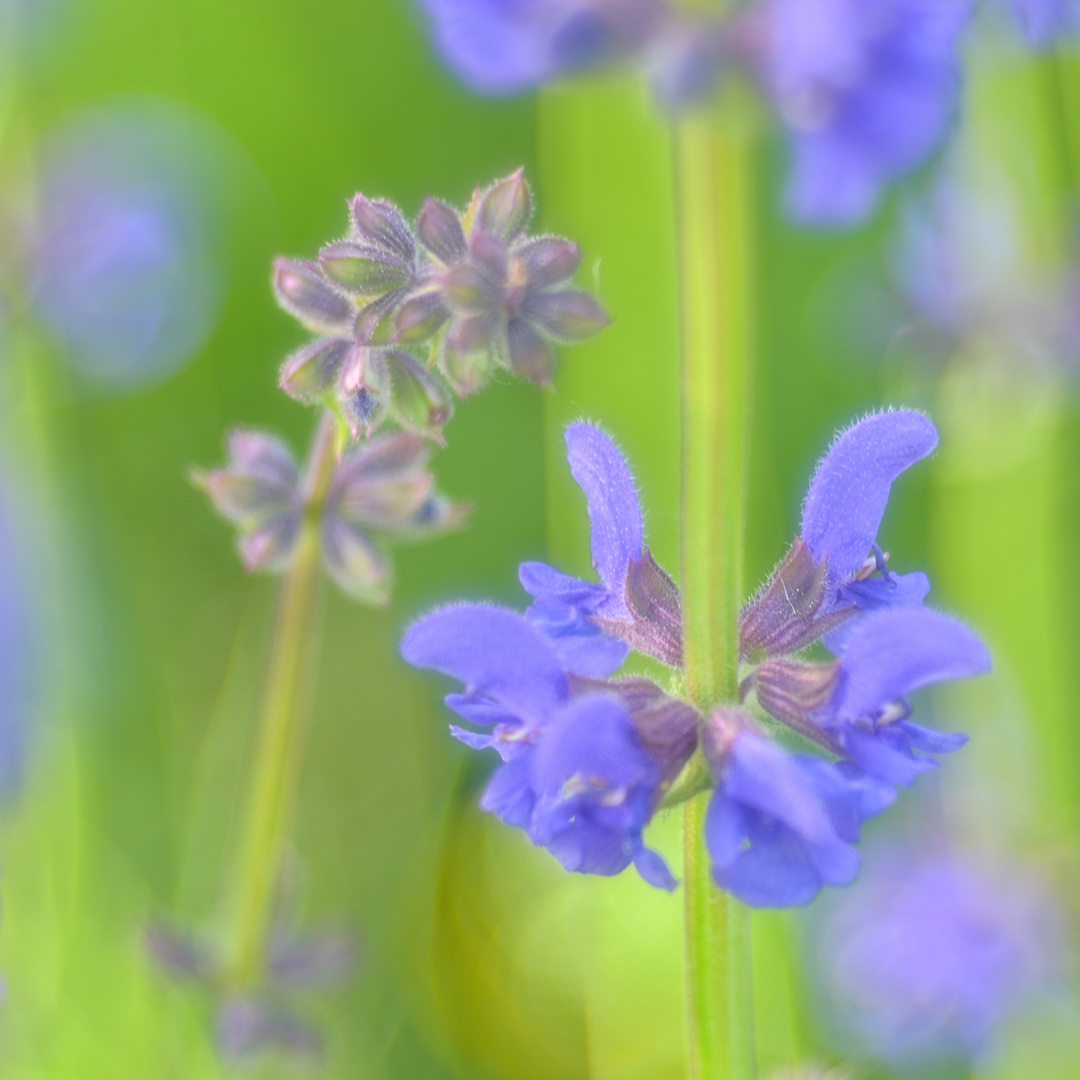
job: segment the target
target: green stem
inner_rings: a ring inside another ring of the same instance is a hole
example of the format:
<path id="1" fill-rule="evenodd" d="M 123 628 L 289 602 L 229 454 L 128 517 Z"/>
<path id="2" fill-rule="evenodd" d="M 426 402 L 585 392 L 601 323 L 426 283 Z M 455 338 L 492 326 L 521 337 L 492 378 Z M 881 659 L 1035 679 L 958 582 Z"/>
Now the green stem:
<path id="1" fill-rule="evenodd" d="M 694 115 L 680 122 L 674 136 L 682 316 L 682 586 L 686 677 L 689 696 L 703 713 L 720 702 L 735 702 L 738 695 L 738 617 L 743 595 L 744 498 L 752 326 L 753 226 L 752 121 L 737 94 L 728 94 L 721 115 Z M 703 828 L 708 795 L 703 792 L 684 805 L 684 912 L 689 1031 L 689 1075 L 692 1080 L 743 1080 L 753 1075 L 748 912 L 711 881 Z"/>
<path id="2" fill-rule="evenodd" d="M 263 699 L 248 811 L 241 840 L 239 870 L 233 893 L 231 953 L 225 977 L 232 988 L 250 987 L 261 978 L 265 943 L 271 918 L 273 894 L 292 821 L 301 755 L 301 736 L 309 699 L 317 644 L 322 572 L 319 526 L 321 508 L 338 454 L 337 421 L 328 411 L 322 417 L 309 453 L 304 482 L 305 513 L 294 559 L 281 583 L 272 648 Z"/>

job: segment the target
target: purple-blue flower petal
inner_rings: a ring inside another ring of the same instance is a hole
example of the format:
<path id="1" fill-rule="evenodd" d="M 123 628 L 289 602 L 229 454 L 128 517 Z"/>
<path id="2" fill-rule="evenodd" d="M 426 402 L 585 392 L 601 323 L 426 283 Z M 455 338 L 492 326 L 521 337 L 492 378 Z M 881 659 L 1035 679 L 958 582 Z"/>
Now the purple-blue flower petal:
<path id="1" fill-rule="evenodd" d="M 840 588 L 840 603 L 852 602 L 863 612 L 868 613 L 886 608 L 916 608 L 921 606 L 930 590 L 929 580 L 926 574 L 918 571 L 902 575 L 890 575 L 889 579 L 878 577 L 850 583 Z M 836 655 L 842 654 L 864 619 L 864 615 L 856 615 L 846 620 L 834 629 L 825 634 L 822 640 L 826 647 Z"/>
<path id="2" fill-rule="evenodd" d="M 511 724 L 520 723 L 520 719 L 517 715 L 498 703 L 486 698 L 478 698 L 463 694 L 453 693 L 444 696 L 444 704 L 468 722 L 477 726 L 491 727 L 497 724 Z"/>
<path id="3" fill-rule="evenodd" d="M 937 767 L 938 763 L 932 758 L 913 754 L 910 742 L 901 724 L 884 726 L 872 732 L 851 726 L 843 732 L 842 743 L 845 751 L 856 766 L 865 773 L 889 784 L 910 787 L 918 776 Z"/>
<path id="4" fill-rule="evenodd" d="M 480 807 L 486 811 L 494 814 L 506 823 L 512 826 L 528 829 L 531 821 L 536 800 L 532 784 L 532 753 L 525 753 L 500 766 L 492 776 L 481 798 Z"/>
<path id="5" fill-rule="evenodd" d="M 856 222 L 874 208 L 884 184 L 917 165 L 941 139 L 955 110 L 959 86 L 958 38 L 970 12 L 970 0 L 850 0 L 773 0 L 764 6 L 770 17 L 769 80 L 781 114 L 790 127 L 793 165 L 787 201 L 795 217 L 818 224 L 841 225 Z"/>
<path id="6" fill-rule="evenodd" d="M 592 425 L 575 422 L 566 429 L 565 437 L 571 473 L 586 495 L 591 525 L 591 544 L 593 564 L 609 591 L 612 609 L 624 610 L 622 592 L 629 560 L 641 558 L 642 540 L 641 512 L 632 476 L 626 463 L 610 439 Z"/>
<path id="7" fill-rule="evenodd" d="M 939 441 L 935 427 L 926 417 L 912 411 L 893 411 L 870 415 L 843 432 L 834 443 L 814 474 L 803 509 L 801 536 L 817 561 L 828 555 L 829 580 L 838 584 L 847 583 L 861 567 L 872 547 L 887 503 L 892 482 L 911 465 L 931 453 Z"/>
<path id="8" fill-rule="evenodd" d="M 648 884 L 669 892 L 674 891 L 678 883 L 663 857 L 654 850 L 642 846 L 634 856 L 633 863 L 639 874 Z"/>
<path id="9" fill-rule="evenodd" d="M 991 665 L 987 650 L 975 633 L 959 622 L 933 610 L 920 609 L 889 609 L 867 616 L 853 636 L 842 658 L 840 682 L 831 707 L 837 720 L 847 721 L 876 716 L 887 704 L 901 699 L 918 688 L 940 681 L 974 676 L 988 671 Z"/>
<path id="10" fill-rule="evenodd" d="M 557 600 L 563 603 L 582 607 L 594 611 L 607 593 L 602 586 L 584 581 L 562 573 L 542 562 L 525 562 L 519 565 L 519 581 L 527 593 L 538 600 Z"/>
<path id="11" fill-rule="evenodd" d="M 547 730 L 537 750 L 535 768 L 536 786 L 542 791 L 559 793 L 570 778 L 577 776 L 601 782 L 608 788 L 620 788 L 657 781 L 659 768 L 639 742 L 625 707 L 613 696 L 594 694 L 579 699 L 563 709 Z"/>
<path id="12" fill-rule="evenodd" d="M 1033 48 L 1039 50 L 1051 47 L 1059 36 L 1075 28 L 1078 16 L 1075 0 L 1009 0 L 1028 44 Z"/>
<path id="13" fill-rule="evenodd" d="M 474 90 L 491 94 L 509 94 L 538 85 L 558 74 L 561 69 L 556 41 L 567 19 L 566 5 L 552 0 L 423 0 L 423 4 L 432 21 L 436 42 L 442 56 L 464 82 Z"/>
<path id="14" fill-rule="evenodd" d="M 489 696 L 510 709 L 524 721 L 540 724 L 568 697 L 567 681 L 555 649 L 545 635 L 516 612 L 486 604 L 464 604 L 442 608 L 420 619 L 409 628 L 401 643 L 401 655 L 412 665 L 432 668 L 463 681 L 468 694 Z"/>
<path id="15" fill-rule="evenodd" d="M 764 737 L 741 733 L 731 748 L 722 778 L 709 806 L 705 828 L 713 875 L 718 884 L 752 906 L 793 906 L 808 903 L 824 884 L 848 884 L 860 866 L 858 853 L 840 836 L 831 815 L 830 801 L 838 799 L 841 786 L 832 772 L 823 771 L 817 759 L 788 755 Z"/>

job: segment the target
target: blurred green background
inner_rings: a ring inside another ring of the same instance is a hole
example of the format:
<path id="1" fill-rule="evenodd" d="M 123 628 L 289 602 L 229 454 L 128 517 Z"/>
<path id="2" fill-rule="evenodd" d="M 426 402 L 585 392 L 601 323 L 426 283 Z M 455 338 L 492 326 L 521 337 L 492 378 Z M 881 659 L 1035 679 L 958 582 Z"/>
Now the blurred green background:
<path id="1" fill-rule="evenodd" d="M 186 107 L 204 134 L 224 278 L 223 308 L 208 342 L 181 370 L 149 388 L 105 388 L 76 374 L 58 342 L 28 318 L 10 318 L 3 348 L 0 446 L 31 550 L 44 687 L 22 774 L 0 817 L 2 880 L 0 1078 L 218 1077 L 206 997 L 154 971 L 141 946 L 141 929 L 155 916 L 212 934 L 231 853 L 276 584 L 241 572 L 228 531 L 184 478 L 190 466 L 219 462 L 225 430 L 236 423 L 280 431 L 299 451 L 314 418 L 275 389 L 277 365 L 304 333 L 276 308 L 267 282 L 273 254 L 308 256 L 345 228 L 345 199 L 356 191 L 393 198 L 413 214 L 428 193 L 462 204 L 474 187 L 524 164 L 538 196 L 541 227 L 575 238 L 586 252 L 580 279 L 598 290 L 615 321 L 609 331 L 564 354 L 553 390 L 503 381 L 458 408 L 436 464 L 443 490 L 476 504 L 466 531 L 397 553 L 396 601 L 387 611 L 365 610 L 328 588 L 322 652 L 296 831 L 300 923 L 350 927 L 361 941 L 361 966 L 351 984 L 301 997 L 298 1008 L 328 1039 L 322 1076 L 641 1080 L 682 1075 L 681 902 L 628 877 L 580 880 L 474 807 L 486 766 L 448 738 L 437 682 L 406 669 L 395 653 L 402 625 L 426 606 L 461 595 L 522 605 L 517 562 L 544 556 L 569 572 L 588 569 L 584 506 L 562 463 L 561 425 L 584 415 L 616 432 L 641 485 L 651 547 L 664 565 L 677 566 L 678 336 L 668 132 L 636 82 L 612 76 L 505 102 L 472 97 L 442 69 L 406 0 L 322 0 L 304 5 L 238 0 L 56 0 L 28 47 L 0 75 L 0 177 L 29 204 L 48 134 L 84 109 L 149 101 Z M 1068 374 L 1033 380 L 1008 365 L 968 361 L 928 374 L 895 360 L 888 337 L 867 332 L 860 286 L 882 270 L 895 204 L 857 232 L 800 232 L 779 216 L 782 152 L 766 133 L 760 163 L 758 333 L 747 581 L 759 582 L 787 547 L 810 471 L 837 426 L 881 403 L 927 407 L 942 428 L 942 451 L 899 484 L 883 534 L 901 569 L 928 566 L 936 600 L 976 626 L 995 651 L 996 674 L 935 704 L 974 740 L 921 803 L 907 795 L 907 821 L 929 815 L 959 841 L 1003 859 L 1018 851 L 1054 883 L 1067 908 L 1075 895 L 1080 730 L 1076 722 L 1080 584 L 1073 547 L 1080 516 L 1077 415 Z M 1031 59 L 992 41 L 973 46 L 959 154 L 998 177 L 1021 206 L 1035 263 L 1055 266 L 1068 259 L 1080 111 L 1072 59 Z M 795 913 L 754 915 L 758 1060 L 763 1074 L 839 1055 L 815 1024 Z M 1016 1022 L 1001 1054 L 973 1075 L 1013 1080 L 1080 1076 L 1076 1015 L 1070 1009 Z M 655 845 L 677 858 L 679 814 L 655 823 Z M 292 1075 L 295 1065 L 265 1059 L 256 1075 Z"/>

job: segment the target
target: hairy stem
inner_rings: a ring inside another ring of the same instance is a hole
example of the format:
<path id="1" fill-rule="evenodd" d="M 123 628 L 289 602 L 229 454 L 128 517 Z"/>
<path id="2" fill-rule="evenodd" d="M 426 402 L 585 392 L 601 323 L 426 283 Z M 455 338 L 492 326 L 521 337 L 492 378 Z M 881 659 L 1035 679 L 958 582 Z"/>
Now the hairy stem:
<path id="1" fill-rule="evenodd" d="M 674 135 L 682 324 L 682 551 L 683 640 L 688 693 L 703 714 L 718 703 L 738 701 L 738 616 L 743 594 L 744 497 L 752 327 L 753 224 L 752 121 L 739 98 L 728 95 L 719 114 L 697 114 L 681 121 Z M 684 805 L 684 913 L 689 1032 L 689 1075 L 692 1080 L 744 1080 L 753 1074 L 748 919 L 746 909 L 711 881 L 703 830 L 708 793 L 699 794 Z"/>
<path id="2" fill-rule="evenodd" d="M 308 705 L 317 649 L 322 573 L 319 526 L 321 508 L 338 454 L 337 422 L 328 411 L 321 418 L 308 457 L 304 484 L 305 514 L 295 556 L 281 583 L 271 652 L 263 698 L 247 812 L 241 837 L 239 868 L 233 891 L 231 950 L 226 976 L 233 988 L 250 986 L 260 979 L 272 909 L 273 895 L 292 820 L 301 756 L 301 736 Z"/>

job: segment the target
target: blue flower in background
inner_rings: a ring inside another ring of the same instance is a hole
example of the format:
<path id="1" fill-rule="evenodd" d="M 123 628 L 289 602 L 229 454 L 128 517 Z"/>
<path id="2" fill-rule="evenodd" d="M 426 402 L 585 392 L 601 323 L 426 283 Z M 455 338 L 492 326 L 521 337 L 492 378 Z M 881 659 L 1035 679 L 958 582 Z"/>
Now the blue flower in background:
<path id="1" fill-rule="evenodd" d="M 883 187 L 918 166 L 941 141 L 957 108 L 960 80 L 959 40 L 972 10 L 970 0 L 758 0 L 730 15 L 692 16 L 658 0 L 423 0 L 442 57 L 471 88 L 483 93 L 510 94 L 549 82 L 584 66 L 631 59 L 647 73 L 658 102 L 672 109 L 706 101 L 727 69 L 744 69 L 761 86 L 789 133 L 792 163 L 787 202 L 793 217 L 816 225 L 849 225 L 866 217 L 877 206 Z M 1053 0 L 1029 0 L 1023 16 L 1036 31 L 1060 21 Z"/>
<path id="2" fill-rule="evenodd" d="M 120 386 L 163 380 L 196 353 L 209 335 L 220 309 L 223 275 L 216 231 L 212 165 L 207 169 L 212 139 L 195 118 L 166 106 L 130 106 L 95 112 L 72 121 L 49 141 L 44 153 L 35 257 L 36 311 L 66 346 L 71 362 L 98 382 Z"/>
<path id="3" fill-rule="evenodd" d="M 554 646 L 537 627 L 515 612 L 489 605 L 467 604 L 438 610 L 414 623 L 402 640 L 401 653 L 408 662 L 440 671 L 465 683 L 465 693 L 448 695 L 445 702 L 472 726 L 490 730 L 481 733 L 452 726 L 452 734 L 474 749 L 495 748 L 503 759 L 484 791 L 481 807 L 527 832 L 533 842 L 547 848 L 570 871 L 612 875 L 633 864 L 649 883 L 671 889 L 675 883 L 661 856 L 643 846 L 642 831 L 655 808 L 662 768 L 637 735 L 628 710 L 614 693 L 573 693 L 570 679 Z"/>
<path id="4" fill-rule="evenodd" d="M 468 86 L 481 93 L 507 94 L 538 86 L 562 75 L 622 56 L 646 39 L 663 15 L 663 4 L 655 0 L 507 0 L 421 0 L 432 22 L 435 40 L 445 60 Z"/>
<path id="5" fill-rule="evenodd" d="M 1008 0 L 1029 45 L 1034 49 L 1041 50 L 1050 48 L 1060 36 L 1075 29 L 1077 24 L 1078 12 L 1075 0 Z"/>
<path id="6" fill-rule="evenodd" d="M 788 130 L 793 164 L 787 195 L 790 210 L 797 219 L 815 224 L 842 225 L 861 220 L 874 208 L 885 185 L 916 167 L 940 142 L 956 110 L 960 83 L 959 39 L 970 13 L 970 0 L 879 0 L 871 5 L 860 0 L 765 0 L 767 45 L 757 55 L 762 77 Z"/>
<path id="7" fill-rule="evenodd" d="M 852 890 L 833 900 L 820 914 L 809 937 L 831 1027 L 839 1027 L 846 1039 L 901 1068 L 922 1070 L 949 1062 L 968 1063 L 987 1047 L 996 1027 L 1047 978 L 1060 927 L 1055 910 L 1031 885 L 986 874 L 959 858 L 944 856 L 917 859 L 905 853 L 887 852 L 869 860 L 864 877 Z"/>
<path id="8" fill-rule="evenodd" d="M 40 704 L 43 689 L 41 659 L 37 642 L 36 613 L 33 606 L 34 593 L 16 528 L 20 518 L 12 501 L 6 498 L 0 499 L 0 795 L 10 794 L 18 784 L 32 722 Z"/>

